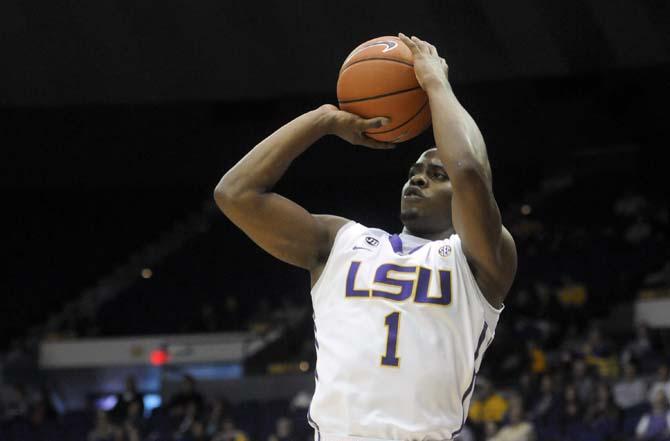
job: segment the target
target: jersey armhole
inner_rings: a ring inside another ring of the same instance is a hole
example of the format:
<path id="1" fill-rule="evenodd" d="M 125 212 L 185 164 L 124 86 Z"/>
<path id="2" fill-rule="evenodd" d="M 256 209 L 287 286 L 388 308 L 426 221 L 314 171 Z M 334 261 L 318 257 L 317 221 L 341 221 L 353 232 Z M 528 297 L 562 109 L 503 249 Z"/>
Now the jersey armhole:
<path id="1" fill-rule="evenodd" d="M 338 244 L 338 241 L 341 241 L 341 237 L 346 229 L 348 229 L 352 224 L 354 225 L 358 223 L 354 220 L 350 220 L 339 228 L 336 234 L 331 248 L 322 272 L 317 280 L 313 286 L 311 290 L 312 295 L 319 287 L 324 277 L 330 268 L 333 254 Z"/>
<path id="2" fill-rule="evenodd" d="M 475 287 L 476 295 L 484 310 L 484 315 L 487 322 L 491 321 L 491 319 L 495 319 L 494 323 L 489 323 L 489 330 L 493 333 L 498 318 L 505 307 L 504 302 L 499 309 L 495 307 L 486 299 L 478 285 L 465 256 L 460 239 L 455 233 L 452 237 L 458 249 L 456 253 L 460 262 L 460 265 L 470 282 Z"/>

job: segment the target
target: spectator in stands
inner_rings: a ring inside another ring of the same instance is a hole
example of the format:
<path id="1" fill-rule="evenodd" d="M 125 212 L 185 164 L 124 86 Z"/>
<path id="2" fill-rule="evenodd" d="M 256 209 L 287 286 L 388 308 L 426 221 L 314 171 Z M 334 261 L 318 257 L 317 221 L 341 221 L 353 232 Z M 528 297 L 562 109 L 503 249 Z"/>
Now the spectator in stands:
<path id="1" fill-rule="evenodd" d="M 586 362 L 581 358 L 576 358 L 572 364 L 572 375 L 571 382 L 575 386 L 578 397 L 581 402 L 587 402 L 591 397 L 594 391 L 594 387 L 595 381 L 592 375 L 587 372 L 588 368 Z"/>
<path id="2" fill-rule="evenodd" d="M 657 372 L 656 379 L 652 385 L 649 392 L 648 397 L 650 402 L 653 402 L 653 400 L 659 390 L 664 393 L 669 403 L 670 401 L 670 371 L 669 367 L 667 363 L 663 363 L 657 368 Z"/>
<path id="3" fill-rule="evenodd" d="M 233 420 L 229 418 L 225 418 L 222 423 L 221 430 L 213 437 L 211 441 L 248 441 L 247 435 L 242 431 L 237 429 Z"/>
<path id="4" fill-rule="evenodd" d="M 555 390 L 554 379 L 550 374 L 546 374 L 541 377 L 540 384 L 540 394 L 531 405 L 530 418 L 537 423 L 547 426 L 552 425 L 556 422 L 560 406 L 560 401 Z"/>
<path id="5" fill-rule="evenodd" d="M 618 215 L 624 217 L 632 217 L 635 215 L 640 213 L 647 205 L 647 201 L 645 197 L 635 192 L 629 188 L 624 193 L 624 194 L 615 201 L 614 212 Z"/>
<path id="6" fill-rule="evenodd" d="M 225 404 L 223 400 L 219 399 L 220 400 L 216 400 L 212 403 L 212 407 L 206 420 L 204 428 L 207 438 L 211 438 L 220 430 L 225 410 Z"/>
<path id="7" fill-rule="evenodd" d="M 136 413 L 138 411 L 140 416 L 142 416 L 144 412 L 144 407 L 143 396 L 138 392 L 135 378 L 132 376 L 128 376 L 125 381 L 125 387 L 123 392 L 117 395 L 117 402 L 111 412 L 113 418 L 117 421 L 123 421 L 127 419 L 129 406 L 133 404 L 140 409 L 135 410 Z"/>
<path id="8" fill-rule="evenodd" d="M 564 441 L 573 440 L 579 440 L 584 439 L 589 435 L 589 430 L 583 420 L 583 409 L 582 405 L 579 401 L 576 388 L 573 384 L 568 384 L 565 388 L 563 396 L 563 403 L 561 411 L 561 422 L 560 426 Z"/>
<path id="9" fill-rule="evenodd" d="M 290 404 L 290 408 L 291 412 L 295 412 L 306 413 L 310 405 L 312 396 L 309 391 L 303 390 L 299 390 L 296 394 L 292 399 Z M 313 343 L 310 342 L 310 346 L 314 347 Z"/>
<path id="10" fill-rule="evenodd" d="M 36 439 L 41 439 L 48 438 L 53 427 L 49 427 L 47 423 L 47 406 L 44 401 L 40 400 L 34 403 L 30 406 L 28 418 L 28 422 L 30 429 L 30 431 Z"/>
<path id="11" fill-rule="evenodd" d="M 580 317 L 588 298 L 587 289 L 583 283 L 573 281 L 569 274 L 561 277 L 562 282 L 562 286 L 558 289 L 557 294 L 558 301 L 563 307 L 565 309 L 571 313 L 576 314 L 575 320 Z"/>
<path id="12" fill-rule="evenodd" d="M 202 395 L 197 391 L 195 378 L 187 374 L 182 377 L 183 378 L 180 391 L 172 397 L 166 406 L 167 410 L 170 415 L 180 417 L 185 415 L 188 407 L 189 403 L 195 403 L 196 412 L 199 416 L 203 409 L 204 401 Z"/>
<path id="13" fill-rule="evenodd" d="M 535 441 L 535 431 L 532 423 L 525 419 L 524 415 L 523 402 L 519 397 L 513 397 L 509 402 L 509 422 L 498 431 L 493 437 L 489 438 L 489 441 Z"/>
<path id="14" fill-rule="evenodd" d="M 87 441 L 123 441 L 123 432 L 115 425 L 110 422 L 107 412 L 98 409 L 96 416 L 96 420 L 94 428 L 89 433 L 87 437 Z"/>
<path id="15" fill-rule="evenodd" d="M 130 401 L 127 406 L 125 419 L 123 420 L 122 427 L 128 438 L 129 437 L 142 439 L 147 429 L 143 415 L 143 406 L 140 405 L 141 401 L 135 401 Z"/>
<path id="16" fill-rule="evenodd" d="M 581 353 L 584 344 L 584 340 L 576 323 L 571 322 L 567 326 L 561 341 L 560 347 L 562 354 L 561 358 L 567 360 L 571 359 L 573 353 Z"/>
<path id="17" fill-rule="evenodd" d="M 239 330 L 242 328 L 243 322 L 238 300 L 235 296 L 231 295 L 227 295 L 225 298 L 224 307 L 223 322 L 223 326 L 225 330 Z"/>
<path id="18" fill-rule="evenodd" d="M 659 390 L 654 397 L 651 411 L 643 415 L 638 424 L 636 430 L 636 436 L 638 440 L 643 440 L 666 441 L 670 440 L 670 411 L 668 411 L 668 402 L 663 391 Z"/>
<path id="19" fill-rule="evenodd" d="M 594 435 L 601 440 L 608 440 L 616 437 L 618 430 L 618 423 L 621 416 L 621 412 L 613 401 L 608 384 L 600 381 L 595 388 L 595 399 L 588 404 L 585 415 L 585 420 Z"/>
<path id="20" fill-rule="evenodd" d="M 529 340 L 527 344 L 528 352 L 528 356 L 530 360 L 530 369 L 533 374 L 541 374 L 545 372 L 547 368 L 546 354 L 538 344 L 533 340 Z"/>
<path id="21" fill-rule="evenodd" d="M 652 230 L 650 223 L 645 215 L 638 215 L 635 220 L 633 224 L 631 224 L 625 232 L 624 236 L 629 243 L 633 245 L 639 245 L 644 241 L 651 236 Z"/>
<path id="22" fill-rule="evenodd" d="M 601 378 L 615 378 L 618 374 L 618 363 L 617 354 L 614 346 L 603 334 L 599 326 L 595 325 L 590 327 L 586 343 L 581 347 L 581 353 L 588 366 L 593 366 Z"/>
<path id="23" fill-rule="evenodd" d="M 121 429 L 121 438 L 124 441 L 142 441 L 143 439 L 141 432 L 138 428 L 128 421 L 127 421 L 122 424 Z"/>
<path id="24" fill-rule="evenodd" d="M 490 440 L 498 431 L 498 427 L 499 427 L 497 423 L 493 421 L 486 421 L 483 425 L 483 426 L 481 430 L 476 430 L 479 432 L 481 431 L 485 440 Z"/>
<path id="25" fill-rule="evenodd" d="M 29 407 L 27 392 L 27 389 L 24 385 L 18 384 L 16 385 L 10 385 L 3 387 L 2 392 L 3 413 L 1 420 L 5 420 L 10 421 L 19 418 L 23 418 L 27 416 Z"/>
<path id="26" fill-rule="evenodd" d="M 285 417 L 281 417 L 277 419 L 274 433 L 269 436 L 268 441 L 293 441 L 293 429 L 292 422 L 289 418 Z"/>
<path id="27" fill-rule="evenodd" d="M 535 398 L 536 394 L 536 387 L 535 376 L 531 376 L 531 373 L 526 371 L 521 373 L 519 377 L 518 384 L 518 391 L 520 396 L 524 403 L 532 403 Z"/>
<path id="28" fill-rule="evenodd" d="M 636 368 L 634 364 L 630 363 L 626 363 L 623 367 L 623 378 L 615 383 L 613 389 L 614 401 L 621 409 L 626 410 L 644 403 L 647 398 L 647 386 L 644 380 L 636 376 Z"/>
<path id="29" fill-rule="evenodd" d="M 219 322 L 219 318 L 222 315 L 216 311 L 214 306 L 210 303 L 205 303 L 201 305 L 199 321 L 196 325 L 195 331 L 202 332 L 206 332 L 210 333 L 217 332 L 221 330 L 221 326 Z"/>
<path id="30" fill-rule="evenodd" d="M 651 272 L 645 276 L 644 281 L 644 286 L 647 288 L 656 288 L 665 289 L 670 288 L 670 261 L 666 261 L 660 269 Z"/>
<path id="31" fill-rule="evenodd" d="M 198 409 L 196 401 L 187 401 L 185 407 L 185 411 L 183 416 L 174 435 L 175 439 L 180 440 L 188 438 L 192 430 L 193 426 L 196 422 L 198 417 Z"/>
<path id="32" fill-rule="evenodd" d="M 506 413 L 508 406 L 507 400 L 495 391 L 490 381 L 481 377 L 477 379 L 477 387 L 475 390 L 478 397 L 470 404 L 469 417 L 473 423 L 484 423 L 488 421 L 492 421 L 498 423 L 502 421 Z"/>
<path id="33" fill-rule="evenodd" d="M 626 363 L 633 362 L 643 367 L 641 368 L 652 366 L 655 361 L 655 357 L 653 353 L 653 348 L 648 327 L 645 323 L 640 323 L 635 328 L 634 338 L 627 342 L 622 352 L 621 362 Z"/>
<path id="34" fill-rule="evenodd" d="M 200 421 L 194 420 L 186 432 L 180 433 L 175 434 L 174 439 L 176 441 L 205 441 L 210 439 L 205 432 L 205 428 L 204 424 Z"/>

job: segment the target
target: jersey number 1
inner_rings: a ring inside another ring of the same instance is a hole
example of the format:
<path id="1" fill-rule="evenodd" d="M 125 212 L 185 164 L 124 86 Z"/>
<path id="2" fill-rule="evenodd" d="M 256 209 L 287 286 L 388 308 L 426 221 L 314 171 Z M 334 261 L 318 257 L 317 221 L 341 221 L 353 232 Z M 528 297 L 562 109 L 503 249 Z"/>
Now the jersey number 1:
<path id="1" fill-rule="evenodd" d="M 398 331 L 399 329 L 400 312 L 395 312 L 385 316 L 385 324 L 388 328 L 386 347 L 386 354 L 381 357 L 381 365 L 388 366 L 398 367 L 400 359 L 396 356 Z"/>

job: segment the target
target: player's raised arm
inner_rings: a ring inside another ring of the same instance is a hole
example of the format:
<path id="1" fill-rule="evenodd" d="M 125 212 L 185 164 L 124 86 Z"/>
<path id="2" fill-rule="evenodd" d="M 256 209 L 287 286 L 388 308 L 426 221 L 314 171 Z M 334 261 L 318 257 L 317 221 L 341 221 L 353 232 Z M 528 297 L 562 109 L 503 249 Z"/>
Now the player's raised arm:
<path id="1" fill-rule="evenodd" d="M 324 215 L 312 215 L 298 204 L 271 191 L 273 187 L 284 174 L 293 160 L 324 135 L 334 134 L 353 144 L 362 145 L 372 148 L 389 148 L 393 145 L 378 142 L 366 137 L 363 132 L 368 129 L 381 126 L 385 122 L 383 118 L 365 120 L 355 115 L 342 111 L 331 105 L 324 105 L 313 111 L 303 114 L 279 129 L 256 146 L 222 177 L 214 192 L 216 203 L 226 216 L 264 250 L 285 262 L 310 270 L 327 258 L 336 232 L 347 220 L 341 217 Z"/>
<path id="2" fill-rule="evenodd" d="M 473 119 L 457 100 L 448 81 L 448 68 L 445 60 L 439 56 L 434 46 L 415 37 L 409 38 L 400 33 L 400 37 L 410 48 L 414 56 L 414 67 L 418 82 L 427 93 L 431 110 L 434 135 L 437 146 L 437 152 L 448 173 L 453 188 L 452 207 L 452 219 L 454 228 L 460 237 L 465 253 L 479 273 L 478 277 L 487 282 L 487 299 L 496 306 L 501 304 L 513 281 L 517 264 L 515 244 L 510 234 L 502 225 L 500 212 L 492 191 L 491 170 L 482 134 Z"/>

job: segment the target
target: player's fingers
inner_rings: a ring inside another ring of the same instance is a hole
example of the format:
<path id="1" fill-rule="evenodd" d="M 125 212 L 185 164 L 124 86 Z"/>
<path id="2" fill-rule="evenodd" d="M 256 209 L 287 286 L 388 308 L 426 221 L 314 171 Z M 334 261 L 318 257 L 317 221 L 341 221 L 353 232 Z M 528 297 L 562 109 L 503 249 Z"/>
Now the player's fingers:
<path id="1" fill-rule="evenodd" d="M 413 41 L 403 33 L 399 33 L 398 36 L 405 45 L 410 49 L 412 53 L 416 55 L 416 54 L 420 53 L 420 51 L 414 41 Z"/>
<path id="2" fill-rule="evenodd" d="M 418 47 L 420 52 L 425 53 L 429 53 L 429 50 L 426 43 L 417 37 L 412 35 L 411 39 L 417 46 Z"/>
<path id="3" fill-rule="evenodd" d="M 435 46 L 429 43 L 427 43 L 427 45 L 429 49 L 431 55 L 433 55 L 437 56 L 438 54 L 437 50 Z"/>
<path id="4" fill-rule="evenodd" d="M 379 128 L 384 126 L 390 123 L 390 118 L 386 117 L 377 117 L 375 118 L 367 119 L 362 121 L 361 128 L 364 130 L 372 128 Z"/>

